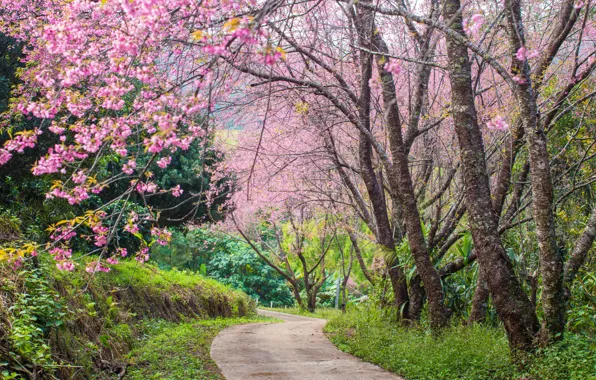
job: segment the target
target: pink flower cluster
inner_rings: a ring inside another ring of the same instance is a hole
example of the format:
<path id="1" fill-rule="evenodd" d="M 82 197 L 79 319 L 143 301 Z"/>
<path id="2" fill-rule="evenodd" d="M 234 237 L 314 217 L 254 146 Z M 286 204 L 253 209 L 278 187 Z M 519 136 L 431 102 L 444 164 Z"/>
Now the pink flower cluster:
<path id="1" fill-rule="evenodd" d="M 60 247 L 55 247 L 49 250 L 50 255 L 52 255 L 54 259 L 57 263 L 56 265 L 58 269 L 68 271 L 73 271 L 75 267 L 72 261 L 72 250 L 70 249 L 59 246 Z"/>
<path id="2" fill-rule="evenodd" d="M 401 73 L 402 69 L 400 63 L 399 65 L 399 61 L 393 58 L 390 58 L 388 62 L 385 63 L 384 68 L 391 73 L 395 75 L 399 75 Z"/>
<path id="3" fill-rule="evenodd" d="M 148 255 L 149 248 L 147 247 L 143 247 L 137 254 L 134 259 L 140 263 L 143 263 L 149 260 L 149 253 Z"/>
<path id="4" fill-rule="evenodd" d="M 155 193 L 159 190 L 157 184 L 153 182 L 149 182 L 145 183 L 141 182 L 137 184 L 136 189 L 139 193 Z"/>
<path id="5" fill-rule="evenodd" d="M 87 273 L 106 272 L 104 273 L 110 272 L 111 269 L 102 265 L 101 261 L 95 261 L 88 264 L 85 269 Z"/>
<path id="6" fill-rule="evenodd" d="M 474 14 L 468 19 L 464 20 L 463 27 L 465 32 L 469 35 L 475 37 L 477 36 L 485 20 L 483 15 L 479 14 Z"/>
<path id="7" fill-rule="evenodd" d="M 171 232 L 167 231 L 167 229 L 162 229 L 155 227 L 151 229 L 151 235 L 152 235 L 154 239 L 156 239 L 157 243 L 164 246 L 168 244 L 171 239 L 172 235 Z"/>
<path id="8" fill-rule="evenodd" d="M 157 165 L 161 168 L 164 169 L 168 167 L 171 162 L 171 157 L 167 156 L 169 157 L 163 157 L 157 161 Z"/>
<path id="9" fill-rule="evenodd" d="M 181 185 L 176 185 L 175 187 L 171 189 L 172 195 L 175 197 L 179 197 L 183 194 L 184 190 L 179 186 Z"/>
<path id="10" fill-rule="evenodd" d="M 487 128 L 491 130 L 496 130 L 503 131 L 509 129 L 509 124 L 504 120 L 502 116 L 497 116 L 486 124 Z"/>
<path id="11" fill-rule="evenodd" d="M 540 56 L 540 53 L 536 50 L 528 51 L 525 47 L 521 46 L 516 53 L 516 59 L 520 61 L 525 61 L 531 59 L 536 58 Z"/>
<path id="12" fill-rule="evenodd" d="M 83 0 L 64 1 L 52 0 L 0 0 L 2 12 L 1 32 L 21 40 L 27 46 L 20 86 L 15 90 L 9 111 L 16 118 L 36 118 L 43 119 L 37 128 L 16 134 L 0 147 L 0 165 L 6 164 L 18 153 L 36 146 L 40 133 L 52 133 L 58 141 L 39 158 L 33 168 L 33 175 L 55 175 L 60 181 L 46 194 L 47 198 L 61 198 L 73 205 L 79 204 L 113 183 L 113 176 L 132 176 L 136 173 L 147 173 L 147 168 L 139 168 L 133 152 L 141 150 L 157 155 L 157 165 L 164 170 L 171 164 L 171 153 L 189 148 L 193 141 L 206 135 L 204 117 L 215 109 L 214 104 L 232 92 L 234 88 L 216 72 L 215 59 L 238 46 L 252 50 L 251 46 L 261 43 L 266 46 L 267 37 L 257 23 L 266 21 L 247 16 L 233 16 L 252 14 L 257 4 L 255 0 L 206 0 L 199 2 L 192 0 L 115 0 L 105 1 Z M 65 244 L 51 251 L 61 270 L 75 270 L 68 243 L 75 234 L 69 227 L 56 229 L 53 234 L 54 243 Z M 99 217 L 81 223 L 91 229 L 93 236 L 85 237 L 104 250 L 108 245 L 114 223 Z M 132 178 L 129 189 L 144 193 L 155 193 L 159 191 L 157 184 L 147 179 Z M 112 158 L 115 154 L 122 157 L 121 173 L 105 175 L 105 165 L 97 163 L 104 157 Z M 267 49 L 264 59 L 265 65 L 273 65 L 285 56 L 282 49 Z M 154 236 L 159 244 L 166 244 L 171 238 L 171 233 L 156 228 Z M 131 216 L 124 229 L 133 234 L 139 233 L 138 218 Z M 109 271 L 100 261 L 87 267 L 88 272 Z M 142 263 L 149 258 L 146 246 L 135 256 Z M 167 190 L 174 197 L 181 196 L 183 192 L 179 185 Z M 107 262 L 113 265 L 118 260 L 110 257 Z"/>

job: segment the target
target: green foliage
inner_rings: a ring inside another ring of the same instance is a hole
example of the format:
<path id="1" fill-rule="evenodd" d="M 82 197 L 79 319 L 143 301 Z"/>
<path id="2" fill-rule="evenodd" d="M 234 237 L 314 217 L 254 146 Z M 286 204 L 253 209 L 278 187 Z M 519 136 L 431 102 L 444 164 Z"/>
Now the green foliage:
<path id="1" fill-rule="evenodd" d="M 512 364 L 507 340 L 502 329 L 478 325 L 451 327 L 442 332 L 440 336 L 435 336 L 426 330 L 400 327 L 388 318 L 385 313 L 375 308 L 361 307 L 353 307 L 346 313 L 330 320 L 324 330 L 332 342 L 342 350 L 379 365 L 408 379 L 539 379 L 549 380 L 568 379 L 593 379 L 596 367 L 595 342 L 569 335 L 563 342 L 527 358 L 526 370 L 522 371 Z"/>
<path id="2" fill-rule="evenodd" d="M 218 333 L 225 328 L 233 325 L 254 322 L 263 322 L 272 321 L 268 317 L 252 317 L 218 319 L 203 321 L 194 321 L 189 323 L 175 324 L 164 321 L 150 321 L 146 326 L 145 336 L 139 345 L 129 355 L 131 366 L 128 371 L 127 378 L 133 380 L 160 379 L 176 380 L 197 379 L 224 379 L 216 365 L 210 357 L 210 347 L 213 340 Z"/>
<path id="3" fill-rule="evenodd" d="M 9 212 L 5 211 L 0 213 L 0 242 L 5 241 L 9 241 L 17 239 L 21 234 L 21 220 L 16 216 Z"/>
<path id="4" fill-rule="evenodd" d="M 587 266 L 586 269 L 579 272 L 571 287 L 571 296 L 568 307 L 567 314 L 567 327 L 570 332 L 582 335 L 591 340 L 596 340 L 596 272 L 587 270 L 591 266 Z"/>
<path id="5" fill-rule="evenodd" d="M 247 244 L 227 235 L 212 232 L 207 229 L 195 229 L 185 233 L 178 231 L 174 233 L 172 243 L 168 246 L 154 246 L 151 251 L 151 260 L 157 263 L 160 268 L 185 268 L 205 275 L 227 285 L 244 292 L 261 303 L 269 305 L 271 301 L 276 305 L 293 305 L 293 300 L 290 291 L 284 279 L 276 272 L 260 260 Z"/>
<path id="6" fill-rule="evenodd" d="M 62 325 L 66 315 L 66 311 L 60 302 L 57 292 L 52 289 L 44 275 L 45 268 L 36 266 L 31 260 L 27 260 L 19 273 L 19 277 L 12 280 L 7 279 L 3 286 L 2 292 L 13 292 L 15 299 L 7 311 L 7 317 L 10 328 L 8 332 L 9 352 L 9 361 L 15 370 L 26 373 L 35 373 L 44 367 L 51 366 L 55 364 L 47 338 L 49 331 Z"/>
<path id="7" fill-rule="evenodd" d="M 209 276 L 244 292 L 261 303 L 269 305 L 272 301 L 274 305 L 292 305 L 294 301 L 287 285 L 283 279 L 270 267 L 262 262 L 253 251 L 244 244 L 237 242 L 228 242 L 224 250 L 217 252 L 211 259 L 208 264 L 207 269 Z"/>
<path id="8" fill-rule="evenodd" d="M 212 136 L 193 141 L 187 150 L 178 150 L 170 154 L 171 162 L 164 170 L 155 163 L 151 164 L 147 173 L 161 189 L 168 190 L 178 185 L 184 190 L 183 194 L 179 197 L 175 197 L 170 193 L 157 193 L 150 196 L 142 197 L 135 193 L 131 198 L 131 202 L 143 207 L 147 206 L 158 212 L 159 224 L 174 227 L 180 227 L 188 222 L 201 223 L 221 220 L 227 211 L 225 203 L 233 189 L 233 179 L 229 177 L 224 177 L 212 183 L 212 179 L 215 168 L 224 158 L 224 154 L 213 147 Z M 101 203 L 106 203 L 126 190 L 130 185 L 128 178 L 114 183 L 100 194 Z M 109 177 L 115 171 L 119 171 L 122 164 L 120 157 L 114 155 L 104 163 L 105 171 L 104 176 Z M 138 166 L 143 168 L 152 158 L 152 154 L 144 151 L 139 146 L 139 151 L 134 152 Z M 217 195 L 212 199 L 208 199 L 208 193 L 217 191 Z"/>
<path id="9" fill-rule="evenodd" d="M 568 334 L 564 340 L 553 345 L 545 349 L 539 350 L 537 354 L 529 358 L 528 369 L 520 373 L 515 374 L 512 378 L 524 378 L 548 380 L 570 379 L 571 380 L 592 380 L 596 379 L 596 341 L 587 339 L 583 336 Z"/>

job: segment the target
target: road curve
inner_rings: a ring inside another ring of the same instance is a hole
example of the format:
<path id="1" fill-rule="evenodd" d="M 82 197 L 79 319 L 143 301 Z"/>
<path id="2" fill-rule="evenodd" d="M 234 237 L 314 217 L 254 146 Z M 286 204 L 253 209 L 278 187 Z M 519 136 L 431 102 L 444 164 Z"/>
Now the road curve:
<path id="1" fill-rule="evenodd" d="M 259 314 L 284 320 L 284 323 L 261 323 L 232 326 L 220 332 L 213 342 L 211 349 L 211 357 L 217 364 L 227 380 L 267 379 L 286 380 L 396 380 L 400 378 L 379 368 L 340 351 L 324 336 L 322 329 L 326 322 L 325 320 L 260 310 Z"/>

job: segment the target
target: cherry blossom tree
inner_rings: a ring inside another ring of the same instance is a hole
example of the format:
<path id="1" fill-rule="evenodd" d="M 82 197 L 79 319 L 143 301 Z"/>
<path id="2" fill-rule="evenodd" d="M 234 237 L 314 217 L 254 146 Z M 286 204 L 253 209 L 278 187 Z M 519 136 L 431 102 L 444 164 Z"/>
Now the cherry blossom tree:
<path id="1" fill-rule="evenodd" d="M 275 54 L 259 47 L 268 38 L 258 29 L 268 12 L 276 6 L 273 2 L 211 1 L 198 3 L 191 1 L 101 1 L 83 0 L 70 2 L 38 1 L 2 2 L 2 31 L 20 40 L 25 46 L 25 67 L 19 75 L 20 84 L 2 123 L 9 138 L 0 150 L 0 164 L 5 164 L 14 155 L 35 147 L 40 134 L 52 134 L 58 141 L 34 164 L 33 175 L 51 175 L 57 179 L 46 197 L 66 199 L 71 205 L 83 204 L 93 194 L 99 194 L 114 183 L 125 181 L 130 185 L 101 208 L 51 227 L 51 244 L 47 247 L 61 269 L 72 270 L 74 266 L 69 241 L 78 234 L 79 227 L 90 229 L 95 245 L 100 253 L 98 261 L 87 268 L 90 272 L 109 269 L 102 260 L 116 253 L 107 251 L 119 232 L 117 226 L 126 221 L 125 231 L 140 238 L 142 247 L 134 254 L 139 261 L 147 260 L 148 243 L 139 233 L 138 225 L 143 219 L 153 223 L 158 221 L 158 213 L 148 208 L 143 216 L 120 206 L 110 214 L 104 210 L 113 203 L 126 204 L 135 192 L 142 196 L 167 193 L 178 198 L 185 190 L 179 186 L 162 189 L 153 181 L 149 167 L 155 162 L 159 168 L 167 169 L 173 152 L 187 150 L 194 140 L 206 138 L 213 128 L 212 112 L 217 101 L 230 92 L 231 84 L 224 81 L 218 67 L 219 57 L 231 54 L 238 46 L 250 45 L 263 64 L 272 63 Z M 170 233 L 156 226 L 151 229 L 152 242 L 166 244 Z M 25 120 L 34 120 L 34 128 L 11 133 L 13 127 Z M 107 161 L 121 167 L 115 174 L 101 175 Z M 141 164 L 138 160 L 142 151 L 151 157 Z M 25 251 L 13 250 L 9 253 L 18 257 Z"/>

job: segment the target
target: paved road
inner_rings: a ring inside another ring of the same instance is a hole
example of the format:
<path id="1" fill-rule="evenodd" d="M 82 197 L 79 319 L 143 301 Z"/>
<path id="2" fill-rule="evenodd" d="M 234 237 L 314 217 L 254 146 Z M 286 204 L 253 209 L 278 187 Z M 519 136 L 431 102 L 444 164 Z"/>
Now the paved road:
<path id="1" fill-rule="evenodd" d="M 211 349 L 211 356 L 220 368 L 227 380 L 247 380 L 252 379 L 289 380 L 396 380 L 400 378 L 379 368 L 340 351 L 321 333 L 326 320 L 292 315 L 268 311 L 259 311 L 260 314 L 284 320 L 284 323 L 259 323 L 233 326 L 222 331 L 213 342 Z"/>

